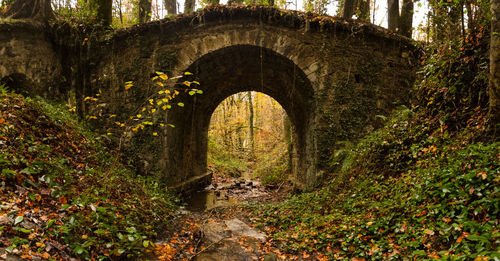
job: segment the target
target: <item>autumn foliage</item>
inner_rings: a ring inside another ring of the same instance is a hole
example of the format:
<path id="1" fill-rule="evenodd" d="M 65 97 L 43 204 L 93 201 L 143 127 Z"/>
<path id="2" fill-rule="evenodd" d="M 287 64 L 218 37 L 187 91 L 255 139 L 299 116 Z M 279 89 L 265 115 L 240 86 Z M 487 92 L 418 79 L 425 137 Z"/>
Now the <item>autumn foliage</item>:
<path id="1" fill-rule="evenodd" d="M 89 131 L 62 107 L 53 106 L 40 100 L 25 99 L 16 95 L 3 95 L 0 110 L 0 168 L 2 172 L 0 177 L 2 184 L 0 198 L 2 205 L 0 212 L 0 244 L 7 248 L 8 253 L 16 254 L 25 259 L 40 257 L 44 259 L 68 259 L 75 256 L 87 259 L 98 259 L 125 256 L 130 257 L 138 255 L 153 246 L 152 240 L 156 237 L 155 227 L 168 225 L 163 220 L 170 216 L 174 206 L 169 195 L 161 191 L 157 183 L 135 175 L 120 164 L 110 172 L 105 170 L 112 164 L 113 158 L 104 146 L 104 136 L 98 136 Z"/>

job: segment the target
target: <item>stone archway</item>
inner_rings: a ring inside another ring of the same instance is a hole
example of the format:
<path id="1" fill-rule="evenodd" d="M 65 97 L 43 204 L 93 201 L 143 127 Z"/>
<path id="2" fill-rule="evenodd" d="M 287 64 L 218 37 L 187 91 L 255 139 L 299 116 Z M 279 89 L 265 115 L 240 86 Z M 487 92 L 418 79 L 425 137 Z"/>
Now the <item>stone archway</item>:
<path id="1" fill-rule="evenodd" d="M 201 95 L 192 97 L 185 95 L 181 98 L 186 107 L 169 112 L 169 119 L 177 128 L 169 130 L 165 154 L 175 162 L 183 163 L 180 168 L 169 168 L 167 176 L 171 177 L 178 176 L 180 182 L 196 176 L 202 177 L 206 170 L 207 158 L 207 146 L 208 130 L 212 113 L 221 102 L 228 97 L 239 92 L 248 91 L 258 91 L 268 95 L 280 103 L 289 116 L 292 123 L 294 132 L 293 137 L 294 146 L 293 175 L 296 184 L 303 188 L 309 183 L 314 183 L 315 168 L 313 131 L 316 120 L 314 117 L 315 113 L 314 91 L 309 80 L 303 71 L 287 58 L 269 49 L 257 46 L 247 45 L 235 45 L 214 51 L 203 56 L 190 65 L 186 71 L 194 73 L 193 79 L 201 83 L 199 88 L 205 92 Z"/>

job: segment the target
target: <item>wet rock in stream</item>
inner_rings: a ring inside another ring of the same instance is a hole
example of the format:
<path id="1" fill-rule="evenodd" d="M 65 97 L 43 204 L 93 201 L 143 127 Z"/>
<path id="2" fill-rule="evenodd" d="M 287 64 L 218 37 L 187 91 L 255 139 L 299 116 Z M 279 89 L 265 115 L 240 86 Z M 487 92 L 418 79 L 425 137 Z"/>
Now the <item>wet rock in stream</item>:
<path id="1" fill-rule="evenodd" d="M 252 228 L 242 221 L 236 218 L 222 221 L 220 220 L 209 220 L 201 229 L 204 236 L 205 245 L 207 249 L 198 255 L 195 260 L 204 261 L 209 261 L 213 260 L 220 261 L 239 261 L 254 260 L 257 253 L 257 244 L 266 240 L 266 235 L 263 233 Z"/>

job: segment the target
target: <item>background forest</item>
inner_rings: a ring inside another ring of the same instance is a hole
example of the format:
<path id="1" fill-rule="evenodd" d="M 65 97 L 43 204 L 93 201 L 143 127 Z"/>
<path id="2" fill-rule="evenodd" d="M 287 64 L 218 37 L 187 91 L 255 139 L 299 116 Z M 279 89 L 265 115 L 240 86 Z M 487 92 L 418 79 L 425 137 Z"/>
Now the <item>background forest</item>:
<path id="1" fill-rule="evenodd" d="M 236 177 L 241 177 L 249 179 L 259 177 L 263 180 L 265 184 L 281 182 L 286 180 L 292 158 L 292 149 L 291 135 L 293 131 L 288 117 L 277 101 L 262 93 L 256 92 L 247 92 L 233 95 L 222 102 L 212 116 L 209 134 L 209 148 L 208 153 L 209 167 L 213 169 L 214 173 Z"/>

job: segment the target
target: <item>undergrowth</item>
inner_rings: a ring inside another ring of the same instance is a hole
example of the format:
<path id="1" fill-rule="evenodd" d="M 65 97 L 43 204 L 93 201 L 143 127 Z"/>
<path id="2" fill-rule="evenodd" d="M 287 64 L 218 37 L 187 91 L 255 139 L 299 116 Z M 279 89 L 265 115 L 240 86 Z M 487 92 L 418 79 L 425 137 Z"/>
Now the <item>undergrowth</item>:
<path id="1" fill-rule="evenodd" d="M 248 169 L 247 163 L 241 158 L 227 150 L 225 150 L 223 146 L 219 144 L 213 139 L 208 139 L 208 166 L 209 170 L 218 175 L 234 177 L 241 177 L 244 172 Z"/>
<path id="2" fill-rule="evenodd" d="M 50 260 L 65 259 L 72 257 L 97 260 L 124 257 L 130 258 L 141 255 L 151 247 L 159 229 L 164 226 L 175 208 L 176 199 L 167 192 L 156 182 L 145 177 L 138 176 L 125 166 L 119 165 L 115 169 L 110 169 L 114 160 L 113 154 L 105 146 L 106 138 L 93 133 L 63 106 L 50 104 L 40 99 L 31 99 L 12 94 L 0 96 L 0 161 L 1 177 L 0 244 L 7 248 L 8 252 L 19 255 L 23 258 L 39 257 Z"/>
<path id="3" fill-rule="evenodd" d="M 435 258 L 462 260 L 479 257 L 500 258 L 498 219 L 500 212 L 499 188 L 500 156 L 500 142 L 468 144 L 461 142 L 451 142 L 447 139 L 425 135 L 426 125 L 416 126 L 409 111 L 405 109 L 387 124 L 386 128 L 379 130 L 352 147 L 348 155 L 344 155 L 343 169 L 336 173 L 329 184 L 319 191 L 296 196 L 280 204 L 253 208 L 264 216 L 261 221 L 273 235 L 274 239 L 287 242 L 286 249 L 294 253 L 322 251 L 329 253 L 331 258 L 353 257 L 377 260 L 410 257 L 418 259 Z M 405 130 L 415 130 L 409 133 Z"/>
<path id="4" fill-rule="evenodd" d="M 285 143 L 280 142 L 275 145 L 273 149 L 264 153 L 258 153 L 256 156 L 256 161 L 254 174 L 261 179 L 264 185 L 277 184 L 288 180 L 289 169 L 288 162 L 288 153 Z"/>

